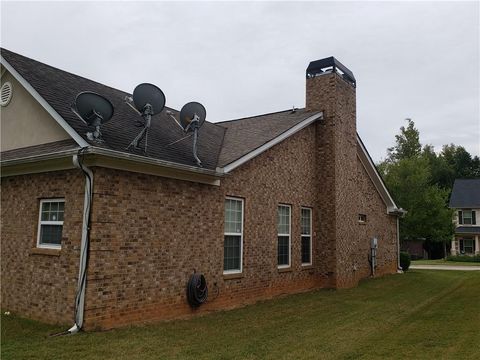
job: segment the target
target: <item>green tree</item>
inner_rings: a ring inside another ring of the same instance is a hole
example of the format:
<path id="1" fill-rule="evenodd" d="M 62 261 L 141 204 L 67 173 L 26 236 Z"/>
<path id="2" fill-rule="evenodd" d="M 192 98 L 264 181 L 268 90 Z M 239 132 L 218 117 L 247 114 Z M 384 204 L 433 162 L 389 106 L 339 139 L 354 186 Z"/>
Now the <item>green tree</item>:
<path id="1" fill-rule="evenodd" d="M 477 156 L 473 158 L 472 157 L 465 148 L 461 146 L 457 146 L 453 144 L 443 146 L 440 156 L 442 156 L 450 168 L 453 173 L 450 182 L 453 187 L 453 183 L 456 178 L 474 178 L 480 176 L 480 161 Z"/>
<path id="2" fill-rule="evenodd" d="M 434 150 L 434 147 L 431 145 L 425 145 L 422 151 L 422 155 L 427 161 L 430 168 L 431 176 L 430 182 L 433 186 L 434 184 L 444 189 L 451 190 L 456 175 L 454 170 L 447 162 L 442 154 L 437 155 Z"/>
<path id="3" fill-rule="evenodd" d="M 396 140 L 396 145 L 388 149 L 387 161 L 394 162 L 403 159 L 415 157 L 420 155 L 422 148 L 419 139 L 419 131 L 415 127 L 414 123 L 411 118 L 407 118 L 407 127 L 402 126 L 400 129 L 400 134 L 395 136 Z"/>
<path id="4" fill-rule="evenodd" d="M 405 217 L 400 220 L 400 234 L 401 240 L 408 240 L 421 238 L 430 241 L 445 241 L 450 240 L 453 233 L 452 216 L 452 211 L 446 207 L 449 193 L 448 190 L 442 189 L 431 183 L 431 171 L 428 159 L 421 156 L 402 159 L 387 165 L 384 175 L 385 181 L 397 204 L 408 211 Z"/>
<path id="5" fill-rule="evenodd" d="M 386 184 L 397 204 L 408 211 L 407 215 L 400 219 L 400 236 L 401 240 L 422 239 L 426 240 L 424 245 L 431 255 L 435 253 L 440 256 L 443 254 L 444 242 L 448 242 L 453 234 L 452 212 L 448 207 L 448 202 L 455 179 L 480 177 L 480 160 L 478 156 L 472 157 L 463 147 L 452 144 L 443 146 L 442 150 L 438 155 L 432 145 L 425 145 L 422 150 L 419 131 L 415 128 L 415 124 L 411 119 L 407 119 L 408 125 L 400 127 L 400 133 L 395 136 L 395 145 L 387 150 L 387 159 L 378 165 L 378 170 L 383 176 Z"/>

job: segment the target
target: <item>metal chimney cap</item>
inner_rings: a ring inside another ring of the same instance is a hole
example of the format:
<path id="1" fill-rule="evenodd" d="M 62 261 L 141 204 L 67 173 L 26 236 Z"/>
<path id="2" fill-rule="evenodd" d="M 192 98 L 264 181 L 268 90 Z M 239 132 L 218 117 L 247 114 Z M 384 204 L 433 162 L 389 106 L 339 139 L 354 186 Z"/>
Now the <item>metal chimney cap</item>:
<path id="1" fill-rule="evenodd" d="M 341 74 L 343 78 L 349 82 L 355 87 L 356 85 L 356 80 L 351 70 L 350 70 L 339 61 L 332 56 L 330 57 L 310 62 L 309 66 L 307 67 L 306 74 L 307 79 L 326 73 L 336 72 Z"/>

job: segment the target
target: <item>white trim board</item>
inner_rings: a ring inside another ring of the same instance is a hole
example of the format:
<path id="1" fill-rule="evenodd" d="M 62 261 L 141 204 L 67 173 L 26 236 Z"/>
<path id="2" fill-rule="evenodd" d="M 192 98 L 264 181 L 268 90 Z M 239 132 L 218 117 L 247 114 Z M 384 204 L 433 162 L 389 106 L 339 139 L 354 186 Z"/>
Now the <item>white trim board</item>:
<path id="1" fill-rule="evenodd" d="M 228 173 L 252 159 L 257 156 L 296 133 L 303 129 L 312 123 L 319 119 L 323 119 L 323 113 L 319 112 L 309 117 L 276 137 L 252 151 L 248 153 L 236 160 L 228 164 L 222 168 L 217 168 L 217 172 Z"/>
<path id="2" fill-rule="evenodd" d="M 1 55 L 1 63 L 12 75 L 27 91 L 53 118 L 72 138 L 79 146 L 84 147 L 90 146 L 54 109 L 30 84 L 25 78 L 23 78 Z"/>

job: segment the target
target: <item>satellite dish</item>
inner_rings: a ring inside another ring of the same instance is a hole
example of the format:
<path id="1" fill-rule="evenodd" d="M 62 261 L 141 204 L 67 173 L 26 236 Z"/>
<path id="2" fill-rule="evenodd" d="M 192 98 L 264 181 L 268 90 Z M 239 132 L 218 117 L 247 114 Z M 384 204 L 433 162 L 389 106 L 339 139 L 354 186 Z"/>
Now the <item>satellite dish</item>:
<path id="1" fill-rule="evenodd" d="M 161 89 L 154 85 L 149 83 L 144 83 L 137 85 L 133 92 L 133 101 L 137 110 L 143 113 L 147 105 L 151 105 L 151 115 L 154 115 L 162 111 L 165 105 L 166 99 L 164 94 Z"/>
<path id="2" fill-rule="evenodd" d="M 189 102 L 183 106 L 180 112 L 180 123 L 185 132 L 193 131 L 193 155 L 198 166 L 202 166 L 201 160 L 197 157 L 197 149 L 198 131 L 205 121 L 206 116 L 206 112 L 205 107 L 201 104 L 197 102 Z"/>
<path id="3" fill-rule="evenodd" d="M 112 118 L 114 111 L 112 103 L 108 99 L 96 93 L 87 91 L 78 94 L 72 107 L 72 111 L 89 126 L 95 126 L 95 131 L 86 133 L 88 139 L 98 142 L 103 142 L 100 129 L 103 124 L 107 122 Z"/>
<path id="4" fill-rule="evenodd" d="M 201 104 L 197 102 L 189 102 L 183 106 L 180 112 L 180 123 L 182 127 L 183 127 L 185 131 L 192 131 L 201 127 L 205 120 L 206 116 L 206 112 L 205 107 Z"/>
<path id="5" fill-rule="evenodd" d="M 149 83 L 141 83 L 133 90 L 133 102 L 135 106 L 133 107 L 130 102 L 130 97 L 125 99 L 126 103 L 137 111 L 143 117 L 144 121 L 140 126 L 144 126 L 141 131 L 128 146 L 126 149 L 128 149 L 132 146 L 136 149 L 140 149 L 140 144 L 144 138 L 145 139 L 143 151 L 146 154 L 148 142 L 148 131 L 151 125 L 151 117 L 156 114 L 160 113 L 164 108 L 166 100 L 165 96 L 161 89 L 154 85 Z"/>

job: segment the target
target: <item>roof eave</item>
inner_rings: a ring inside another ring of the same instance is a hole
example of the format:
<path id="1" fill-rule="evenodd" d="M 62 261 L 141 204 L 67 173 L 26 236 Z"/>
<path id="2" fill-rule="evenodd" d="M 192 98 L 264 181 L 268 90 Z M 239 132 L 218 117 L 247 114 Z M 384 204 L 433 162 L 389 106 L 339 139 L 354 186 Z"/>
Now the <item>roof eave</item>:
<path id="1" fill-rule="evenodd" d="M 83 152 L 85 159 L 85 164 L 91 166 L 96 166 L 142 173 L 213 185 L 219 185 L 223 174 L 212 170 L 151 158 L 95 147 L 86 147 Z M 12 176 L 31 173 L 35 173 L 70 169 L 74 168 L 71 157 L 77 154 L 80 148 L 68 150 L 1 161 L 0 162 L 2 177 Z"/>

